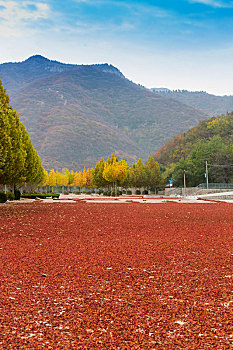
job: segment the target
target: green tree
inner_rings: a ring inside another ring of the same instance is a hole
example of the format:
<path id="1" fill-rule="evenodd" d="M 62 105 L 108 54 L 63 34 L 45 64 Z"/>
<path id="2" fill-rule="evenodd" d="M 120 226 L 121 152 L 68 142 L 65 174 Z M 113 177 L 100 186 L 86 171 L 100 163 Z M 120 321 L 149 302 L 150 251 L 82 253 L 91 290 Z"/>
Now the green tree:
<path id="1" fill-rule="evenodd" d="M 160 167 L 158 162 L 153 159 L 155 158 L 149 157 L 144 166 L 145 178 L 145 182 L 148 189 L 155 190 L 160 186 L 161 186 L 161 180 Z"/>
<path id="2" fill-rule="evenodd" d="M 201 183 L 205 183 L 206 161 L 207 161 L 209 165 L 209 182 L 232 182 L 232 167 L 229 165 L 232 164 L 233 154 L 233 145 L 225 145 L 222 140 L 220 136 L 215 136 L 209 140 L 201 140 L 194 145 L 192 152 L 191 151 L 186 160 L 182 159 L 177 163 L 174 169 L 173 175 L 174 185 L 183 185 L 183 174 L 184 168 L 186 171 L 186 180 L 187 186 L 196 186 Z"/>
<path id="3" fill-rule="evenodd" d="M 109 182 L 103 177 L 103 173 L 105 165 L 105 162 L 103 158 L 100 158 L 102 159 L 98 162 L 93 170 L 92 175 L 92 179 L 93 185 L 97 187 L 98 188 L 104 188 L 108 186 L 109 184 Z"/>
<path id="4" fill-rule="evenodd" d="M 19 184 L 23 183 L 26 179 L 24 175 L 24 168 L 26 157 L 26 151 L 23 142 L 23 133 L 21 128 L 21 124 L 18 116 L 16 112 L 10 106 L 8 110 L 9 126 L 9 132 L 8 134 L 10 138 L 11 145 L 10 149 L 8 149 L 5 160 L 5 163 L 1 179 L 2 184 L 12 185 Z"/>
<path id="5" fill-rule="evenodd" d="M 124 179 L 121 184 L 122 187 L 127 190 L 127 189 L 131 187 L 131 180 L 130 173 L 130 169 L 127 169 L 126 175 Z"/>
<path id="6" fill-rule="evenodd" d="M 7 160 L 7 156 L 10 151 L 11 147 L 10 129 L 9 112 L 9 98 L 6 93 L 6 90 L 2 88 L 1 79 L 0 81 L 0 183 L 4 184 L 3 183 L 3 177 L 5 172 L 5 168 Z"/>
<path id="7" fill-rule="evenodd" d="M 182 159 L 178 160 L 180 161 L 176 163 L 172 173 L 172 179 L 175 187 L 176 186 L 183 186 L 184 174 L 184 169 L 186 172 L 186 183 L 189 187 L 189 184 L 187 180 L 189 180 L 188 174 L 189 176 L 189 171 L 187 171 L 188 168 L 187 163 L 184 159 L 183 157 Z"/>
<path id="8" fill-rule="evenodd" d="M 20 124 L 21 129 L 22 133 L 23 141 L 23 146 L 26 152 L 26 156 L 25 160 L 23 176 L 25 179 L 26 183 L 32 184 L 36 185 L 42 182 L 44 178 L 44 172 L 42 164 L 39 156 L 37 152 L 34 148 L 31 142 L 29 135 L 24 126 L 21 122 Z"/>
<path id="9" fill-rule="evenodd" d="M 142 160 L 143 159 L 139 158 L 136 164 L 133 164 L 129 171 L 130 173 L 129 175 L 131 186 L 135 188 L 139 188 L 144 187 L 147 185 L 146 180 L 145 171 Z"/>
<path id="10" fill-rule="evenodd" d="M 25 128 L 21 122 L 17 113 L 9 104 L 10 100 L 6 92 L 3 88 L 0 80 L 0 184 L 11 185 L 14 189 L 14 185 L 21 184 L 26 181 L 29 182 L 38 183 L 42 181 L 44 174 L 42 165 L 39 157 L 32 145 L 28 134 Z"/>

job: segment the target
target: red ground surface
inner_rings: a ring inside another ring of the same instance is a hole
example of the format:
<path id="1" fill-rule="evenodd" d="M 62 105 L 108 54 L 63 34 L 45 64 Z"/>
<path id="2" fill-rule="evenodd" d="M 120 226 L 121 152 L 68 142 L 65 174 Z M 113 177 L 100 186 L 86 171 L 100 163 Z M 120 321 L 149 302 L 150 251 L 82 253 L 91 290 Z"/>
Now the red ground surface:
<path id="1" fill-rule="evenodd" d="M 166 349 L 233 349 L 233 205 L 224 203 L 206 204 L 180 204 L 174 203 L 148 204 L 126 203 L 128 204 L 62 203 L 47 204 L 37 202 L 29 204 L 9 204 L 0 206 L 0 349 Z"/>

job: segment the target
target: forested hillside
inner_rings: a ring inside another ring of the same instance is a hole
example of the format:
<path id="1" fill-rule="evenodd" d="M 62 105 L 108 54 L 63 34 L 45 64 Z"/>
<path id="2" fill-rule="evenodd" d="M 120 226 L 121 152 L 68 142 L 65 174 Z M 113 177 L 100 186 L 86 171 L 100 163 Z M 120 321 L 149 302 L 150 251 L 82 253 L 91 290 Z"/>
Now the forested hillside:
<path id="1" fill-rule="evenodd" d="M 150 89 L 154 92 L 156 92 L 167 98 L 174 99 L 181 102 L 186 104 L 201 111 L 210 117 L 214 116 L 218 116 L 232 111 L 233 109 L 233 96 L 216 96 L 203 91 L 195 91 L 195 92 L 184 90 L 178 90 L 172 91 L 166 88 L 162 89 L 157 89 L 153 88 L 155 89 Z"/>
<path id="2" fill-rule="evenodd" d="M 182 133 L 172 139 L 163 146 L 159 151 L 154 154 L 154 159 L 166 168 L 166 171 L 168 178 L 173 177 L 176 185 L 181 185 L 183 182 L 183 173 L 186 169 L 187 181 L 188 186 L 194 186 L 206 181 L 204 176 L 205 172 L 206 162 L 207 161 L 209 169 L 210 182 L 233 182 L 233 112 L 219 117 L 214 117 L 199 123 L 198 126 L 191 129 L 185 133 Z"/>
<path id="3" fill-rule="evenodd" d="M 112 153 L 116 153 L 120 158 L 124 158 L 130 164 L 140 157 L 145 160 L 154 150 L 158 149 L 172 136 L 193 126 L 197 125 L 198 121 L 206 118 L 205 114 L 178 101 L 167 99 L 129 81 L 121 74 L 117 68 L 107 64 L 86 66 L 68 65 L 49 60 L 41 56 L 34 56 L 21 63 L 9 63 L 0 65 L 0 75 L 11 97 L 12 104 L 18 111 L 43 162 L 44 167 L 48 170 L 52 168 L 61 169 L 65 167 L 80 170 L 83 166 L 92 167 L 102 157 L 106 158 Z"/>

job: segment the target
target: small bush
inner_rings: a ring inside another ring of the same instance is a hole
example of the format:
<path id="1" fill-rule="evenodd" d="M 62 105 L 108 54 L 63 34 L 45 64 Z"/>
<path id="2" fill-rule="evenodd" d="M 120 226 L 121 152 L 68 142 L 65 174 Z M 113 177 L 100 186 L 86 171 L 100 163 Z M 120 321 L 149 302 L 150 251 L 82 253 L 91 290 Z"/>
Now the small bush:
<path id="1" fill-rule="evenodd" d="M 63 191 L 64 196 L 65 195 L 69 195 L 69 192 L 67 191 Z"/>
<path id="2" fill-rule="evenodd" d="M 142 193 L 142 194 L 147 195 L 148 195 L 148 190 L 144 190 Z"/>
<path id="3" fill-rule="evenodd" d="M 20 200 L 21 194 L 21 192 L 17 189 L 16 188 L 14 192 L 15 198 L 15 200 Z"/>
<path id="4" fill-rule="evenodd" d="M 117 191 L 116 196 L 118 196 L 122 195 L 122 191 Z M 115 190 L 111 192 L 111 196 L 114 197 L 115 197 Z"/>
<path id="5" fill-rule="evenodd" d="M 73 193 L 77 195 L 80 195 L 80 191 L 76 190 L 74 190 Z"/>
<path id="6" fill-rule="evenodd" d="M 132 195 L 132 191 L 131 190 L 127 190 L 126 193 L 128 195 Z"/>
<path id="7" fill-rule="evenodd" d="M 140 195 L 141 193 L 141 191 L 140 190 L 136 190 L 136 195 Z"/>
<path id="8" fill-rule="evenodd" d="M 0 203 L 5 203 L 7 200 L 7 196 L 4 192 L 0 192 Z"/>
<path id="9" fill-rule="evenodd" d="M 14 193 L 10 192 L 7 192 L 6 196 L 7 194 L 7 200 L 12 201 L 16 198 L 15 197 Z"/>
<path id="10" fill-rule="evenodd" d="M 111 191 L 104 191 L 103 194 L 105 196 L 111 196 Z"/>
<path id="11" fill-rule="evenodd" d="M 88 190 L 83 190 L 82 193 L 84 194 L 88 194 L 88 195 L 92 194 L 92 191 Z"/>
<path id="12" fill-rule="evenodd" d="M 100 196 L 103 192 L 103 190 L 98 190 L 97 194 L 98 193 Z"/>

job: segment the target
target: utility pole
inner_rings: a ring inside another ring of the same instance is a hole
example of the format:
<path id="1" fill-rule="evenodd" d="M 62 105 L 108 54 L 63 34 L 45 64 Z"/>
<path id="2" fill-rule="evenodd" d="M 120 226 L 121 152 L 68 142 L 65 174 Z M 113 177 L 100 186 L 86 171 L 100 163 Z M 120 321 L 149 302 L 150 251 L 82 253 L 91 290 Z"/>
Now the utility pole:
<path id="1" fill-rule="evenodd" d="M 207 191 L 209 186 L 208 181 L 208 163 L 206 160 L 206 185 Z"/>
<path id="2" fill-rule="evenodd" d="M 184 169 L 184 197 L 186 197 L 186 174 Z"/>

